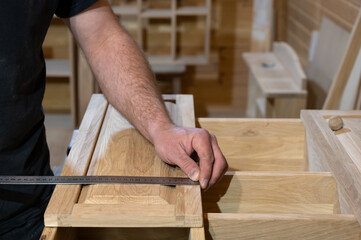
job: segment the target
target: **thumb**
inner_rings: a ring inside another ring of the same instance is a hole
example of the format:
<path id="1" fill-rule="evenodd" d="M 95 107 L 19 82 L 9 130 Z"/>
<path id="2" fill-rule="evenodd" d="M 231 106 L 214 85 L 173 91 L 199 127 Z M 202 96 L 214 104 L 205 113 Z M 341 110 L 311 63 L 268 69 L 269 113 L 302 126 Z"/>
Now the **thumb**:
<path id="1" fill-rule="evenodd" d="M 182 152 L 178 157 L 179 160 L 178 160 L 177 164 L 182 170 L 191 180 L 195 181 L 199 181 L 199 173 L 200 171 L 198 166 L 193 159 L 192 159 L 184 152 Z"/>

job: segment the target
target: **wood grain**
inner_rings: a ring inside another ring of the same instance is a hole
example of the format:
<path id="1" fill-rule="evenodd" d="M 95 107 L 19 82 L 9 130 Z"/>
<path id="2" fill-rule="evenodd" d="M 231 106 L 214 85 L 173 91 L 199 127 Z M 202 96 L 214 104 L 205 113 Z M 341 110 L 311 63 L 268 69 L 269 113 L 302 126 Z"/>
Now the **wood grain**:
<path id="1" fill-rule="evenodd" d="M 252 240 L 256 239 L 269 240 L 291 239 L 298 240 L 324 239 L 333 240 L 358 240 L 360 235 L 360 226 L 354 216 L 350 215 L 309 214 L 305 215 L 301 214 L 233 214 L 229 213 L 217 214 L 210 213 L 206 215 L 206 222 L 209 226 L 209 232 L 206 232 L 207 239 L 228 240 L 239 239 Z"/>
<path id="2" fill-rule="evenodd" d="M 312 159 L 310 154 L 310 166 L 312 162 L 321 161 L 321 166 L 323 165 L 328 167 L 337 181 L 339 187 L 341 210 L 343 209 L 347 210 L 351 209 L 356 218 L 361 222 L 361 211 L 359 207 L 361 203 L 361 174 L 359 160 L 359 130 L 360 118 L 354 118 L 361 114 L 361 111 L 312 111 L 310 110 L 301 112 L 301 117 L 308 131 L 308 139 L 312 139 L 314 144 L 313 149 L 318 158 Z M 326 117 L 328 117 L 331 113 L 338 113 L 334 115 L 347 116 L 347 115 L 354 116 L 351 118 L 343 118 L 347 123 L 347 128 L 346 126 L 339 131 L 333 132 L 328 126 Z"/>
<path id="3" fill-rule="evenodd" d="M 104 227 L 108 226 L 115 227 L 159 227 L 163 226 L 170 227 L 203 227 L 200 186 L 178 186 L 174 187 L 155 185 L 89 185 L 83 187 L 79 196 L 74 194 L 74 199 L 64 206 L 59 206 L 62 202 L 57 199 L 53 200 L 59 205 L 51 204 L 52 213 L 48 209 L 47 216 L 46 226 L 81 226 Z M 87 145 L 88 150 L 92 149 L 92 156 L 87 175 L 111 175 L 134 176 L 160 176 L 167 177 L 186 176 L 179 168 L 171 167 L 160 160 L 151 144 L 126 120 L 112 106 L 108 107 L 96 145 L 92 144 Z M 180 96 L 164 96 L 166 105 L 173 120 L 176 124 L 190 127 L 194 126 L 193 97 L 188 95 Z M 58 214 L 61 207 L 66 207 L 67 211 L 63 214 Z M 83 122 L 92 121 L 93 116 L 89 115 Z M 82 149 L 74 146 L 74 153 Z M 80 175 L 85 174 L 84 171 L 73 175 Z M 82 128 L 79 133 L 84 134 Z M 83 140 L 83 144 L 89 143 Z M 73 164 L 69 168 L 74 169 Z M 97 116 L 102 118 L 103 114 Z"/>
<path id="4" fill-rule="evenodd" d="M 245 119 L 199 118 L 198 120 L 201 126 L 217 136 L 218 142 L 228 162 L 230 171 L 303 171 L 304 128 L 301 120 L 263 119 Z"/>
<path id="5" fill-rule="evenodd" d="M 73 175 L 78 176 L 82 176 L 86 174 L 93 151 L 94 148 L 97 142 L 99 132 L 102 126 L 104 114 L 107 108 L 108 104 L 104 97 L 101 95 L 93 95 L 88 107 L 84 120 L 81 125 L 72 149 L 66 161 L 61 176 L 68 176 Z M 78 199 L 81 187 L 80 185 L 57 185 L 44 215 L 45 226 L 56 226 L 60 225 L 67 226 L 71 224 L 67 221 L 71 213 L 73 205 Z"/>
<path id="6" fill-rule="evenodd" d="M 308 173 L 274 172 L 228 172 L 218 184 L 203 194 L 203 203 L 204 211 L 210 213 L 289 213 L 312 214 L 332 214 L 334 210 L 334 201 L 337 195 L 337 188 L 335 180 L 330 173 Z"/>

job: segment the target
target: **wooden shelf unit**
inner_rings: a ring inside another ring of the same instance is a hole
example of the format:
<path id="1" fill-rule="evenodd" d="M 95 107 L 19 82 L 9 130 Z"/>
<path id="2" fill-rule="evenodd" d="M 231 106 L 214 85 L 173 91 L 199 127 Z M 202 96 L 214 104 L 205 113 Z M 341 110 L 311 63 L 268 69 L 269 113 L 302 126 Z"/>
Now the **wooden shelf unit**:
<path id="1" fill-rule="evenodd" d="M 170 43 L 171 51 L 169 55 L 160 57 L 148 54 L 150 63 L 155 64 L 177 64 L 196 65 L 208 63 L 210 48 L 210 36 L 211 6 L 212 0 L 204 0 L 203 6 L 178 6 L 178 0 L 171 0 L 169 8 L 152 8 L 148 7 L 145 0 L 134 0 L 128 5 L 112 5 L 113 11 L 120 19 L 125 16 L 132 16 L 137 19 L 137 36 L 134 36 L 141 48 L 145 46 L 144 34 L 143 32 L 146 27 L 145 22 L 151 19 L 169 19 L 171 23 L 170 34 L 171 34 Z M 200 17 L 204 18 L 204 39 L 202 49 L 203 47 L 203 54 L 195 56 L 183 55 L 177 53 L 177 49 L 179 40 L 178 33 L 178 23 L 177 19 L 180 17 Z"/>

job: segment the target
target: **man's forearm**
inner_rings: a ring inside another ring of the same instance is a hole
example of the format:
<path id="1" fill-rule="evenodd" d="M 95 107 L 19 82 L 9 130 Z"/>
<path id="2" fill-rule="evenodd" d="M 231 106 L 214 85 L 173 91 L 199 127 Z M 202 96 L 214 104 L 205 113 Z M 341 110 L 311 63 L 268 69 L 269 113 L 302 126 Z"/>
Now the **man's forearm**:
<path id="1" fill-rule="evenodd" d="M 112 14 L 107 14 L 103 20 L 107 23 L 100 28 L 95 30 L 97 35 L 84 36 L 75 34 L 98 81 L 102 90 L 110 103 L 126 117 L 148 140 L 152 141 L 153 132 L 157 131 L 159 127 L 163 128 L 172 124 L 167 114 L 152 72 L 140 49 L 134 41 L 129 35 L 118 23 Z M 105 6 L 104 9 L 97 9 L 94 11 L 110 11 Z"/>
<path id="2" fill-rule="evenodd" d="M 172 123 L 167 114 L 153 75 L 142 53 L 129 35 L 117 22 L 106 0 L 100 0 L 95 4 L 77 16 L 66 20 L 87 58 L 95 75 L 98 80 L 103 91 L 111 104 L 125 116 L 146 138 L 152 142 L 159 157 L 168 164 L 179 166 L 192 180 L 200 182 L 202 188 L 206 189 L 215 184 L 224 174 L 228 167 L 227 163 L 219 147 L 215 136 L 203 129 L 177 127 Z M 199 158 L 199 166 L 189 157 L 196 151 Z"/>

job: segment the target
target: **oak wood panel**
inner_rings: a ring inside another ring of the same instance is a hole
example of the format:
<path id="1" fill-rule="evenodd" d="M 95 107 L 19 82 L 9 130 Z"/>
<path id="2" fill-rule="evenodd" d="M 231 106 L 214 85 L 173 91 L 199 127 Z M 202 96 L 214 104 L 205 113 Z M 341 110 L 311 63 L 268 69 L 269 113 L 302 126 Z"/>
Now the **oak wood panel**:
<path id="1" fill-rule="evenodd" d="M 77 136 L 71 151 L 66 161 L 61 176 L 68 176 L 73 175 L 78 176 L 82 176 L 86 174 L 93 151 L 103 122 L 103 118 L 108 105 L 108 103 L 102 95 L 93 95 L 88 107 L 84 120 L 81 125 Z M 71 213 L 74 204 L 78 199 L 81 188 L 81 185 L 57 185 L 44 215 L 45 226 L 55 226 L 59 225 L 68 226 L 71 224 L 67 221 Z"/>
<path id="2" fill-rule="evenodd" d="M 213 213 L 289 213 L 316 214 L 332 214 L 334 210 L 334 201 L 337 196 L 337 188 L 335 180 L 330 173 L 313 173 L 271 172 L 228 172 L 218 184 L 203 194 L 203 202 L 204 212 Z"/>
<path id="3" fill-rule="evenodd" d="M 172 227 L 203 227 L 202 210 L 199 186 L 178 186 L 174 187 L 155 185 L 93 185 L 83 187 L 78 203 L 74 205 L 71 218 L 72 226 L 115 227 L 159 227 L 163 226 Z M 154 147 L 117 112 L 111 105 L 107 112 L 97 145 L 95 149 L 89 170 L 87 175 L 111 175 L 134 176 L 161 176 L 166 177 L 187 176 L 178 168 L 170 167 L 158 158 L 155 152 Z M 167 108 L 173 120 L 176 124 L 190 127 L 194 126 L 194 113 L 192 103 L 192 96 L 182 95 L 184 96 L 165 96 Z"/>
<path id="4" fill-rule="evenodd" d="M 320 215 L 314 214 L 248 214 L 212 214 L 210 213 L 206 215 L 206 223 L 209 227 L 206 233 L 207 239 L 228 240 L 239 239 L 252 240 L 256 239 L 269 240 L 289 239 L 298 240 L 324 239 L 333 240 L 358 240 L 360 236 L 360 226 L 353 215 L 332 215 L 324 214 Z"/>
<path id="5" fill-rule="evenodd" d="M 284 119 L 286 120 L 276 119 L 226 119 L 198 118 L 200 125 L 217 136 L 218 142 L 229 164 L 230 171 L 303 171 L 304 130 L 304 127 L 300 120 Z"/>

